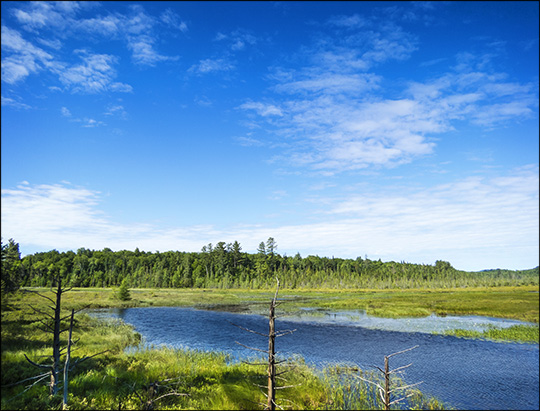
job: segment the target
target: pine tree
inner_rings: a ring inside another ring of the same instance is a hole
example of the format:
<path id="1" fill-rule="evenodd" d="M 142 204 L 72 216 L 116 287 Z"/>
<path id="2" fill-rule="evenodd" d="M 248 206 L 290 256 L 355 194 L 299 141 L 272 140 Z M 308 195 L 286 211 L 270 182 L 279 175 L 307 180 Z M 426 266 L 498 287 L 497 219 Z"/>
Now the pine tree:
<path id="1" fill-rule="evenodd" d="M 122 301 L 127 301 L 131 299 L 130 292 L 127 283 L 126 279 L 125 278 L 122 282 L 117 294 L 117 297 Z"/>

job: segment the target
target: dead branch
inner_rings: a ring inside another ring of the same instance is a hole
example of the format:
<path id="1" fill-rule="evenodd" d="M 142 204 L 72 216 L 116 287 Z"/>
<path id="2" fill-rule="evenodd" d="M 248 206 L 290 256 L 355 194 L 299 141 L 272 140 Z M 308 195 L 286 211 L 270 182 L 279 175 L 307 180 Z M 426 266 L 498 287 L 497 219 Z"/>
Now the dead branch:
<path id="1" fill-rule="evenodd" d="M 419 345 L 417 345 L 412 347 L 395 353 L 386 356 L 384 357 L 389 358 L 393 356 L 407 352 L 419 347 Z"/>
<path id="2" fill-rule="evenodd" d="M 357 375 L 356 377 L 366 382 L 374 385 L 377 387 L 379 395 L 385 407 L 385 410 L 389 410 L 391 405 L 398 403 L 413 395 L 414 394 L 409 394 L 401 398 L 390 400 L 390 394 L 394 392 L 409 389 L 422 383 L 423 382 L 416 383 L 390 389 L 390 374 L 401 372 L 412 365 L 412 363 L 404 366 L 399 367 L 393 370 L 389 370 L 389 358 L 393 356 L 407 352 L 418 347 L 418 345 L 415 346 L 392 354 L 391 354 L 384 357 L 384 370 L 377 366 L 372 366 L 378 370 L 384 375 L 384 387 L 379 384 Z"/>
<path id="3" fill-rule="evenodd" d="M 51 365 L 46 365 L 38 364 L 29 359 L 25 353 L 24 355 L 28 362 L 35 366 L 39 368 L 49 368 L 49 369 L 53 366 Z"/>
<path id="4" fill-rule="evenodd" d="M 34 290 L 30 290 L 22 289 L 21 291 L 24 293 L 28 292 L 29 293 L 34 293 L 50 301 L 54 304 L 56 303 L 50 298 L 41 294 L 38 292 Z"/>
<path id="5" fill-rule="evenodd" d="M 90 356 L 82 357 L 84 358 L 80 359 L 73 363 L 73 365 L 71 366 L 71 370 L 72 369 L 77 365 L 81 363 L 98 355 L 100 355 L 110 351 L 109 349 L 103 351 Z"/>
<path id="6" fill-rule="evenodd" d="M 280 337 L 286 335 L 291 334 L 297 330 L 295 329 L 293 330 L 288 330 L 280 331 L 280 332 L 275 334 L 275 337 Z"/>
<path id="7" fill-rule="evenodd" d="M 267 337 L 267 334 L 262 333 L 249 329 L 233 323 L 232 322 L 227 320 L 228 322 L 234 326 L 235 326 L 245 331 L 256 334 L 266 337 Z"/>
<path id="8" fill-rule="evenodd" d="M 411 363 L 405 366 L 400 367 L 393 370 L 389 371 L 390 374 L 400 372 L 400 371 L 409 367 L 413 364 Z"/>
<path id="9" fill-rule="evenodd" d="M 5 388 L 17 385 L 30 380 L 42 377 L 48 376 L 49 374 L 49 372 L 47 372 L 36 376 L 27 378 L 22 380 L 15 383 L 8 384 L 6 385 L 2 385 L 3 388 Z"/>
<path id="10" fill-rule="evenodd" d="M 268 353 L 268 350 L 264 350 L 248 346 L 243 344 L 236 341 L 234 342 L 242 346 L 251 350 L 259 351 L 264 353 Z"/>

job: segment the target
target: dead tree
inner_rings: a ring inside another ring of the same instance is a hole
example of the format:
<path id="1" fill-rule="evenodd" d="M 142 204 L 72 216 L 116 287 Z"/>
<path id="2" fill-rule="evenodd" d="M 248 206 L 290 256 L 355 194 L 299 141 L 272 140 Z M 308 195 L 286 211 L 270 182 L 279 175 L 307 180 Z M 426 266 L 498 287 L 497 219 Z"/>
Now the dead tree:
<path id="1" fill-rule="evenodd" d="M 262 388 L 267 388 L 267 394 L 263 394 L 267 397 L 267 401 L 265 409 L 274 411 L 276 407 L 276 390 L 293 387 L 292 385 L 286 386 L 276 386 L 276 379 L 279 375 L 287 372 L 287 370 L 277 373 L 276 370 L 276 365 L 285 362 L 284 360 L 280 361 L 276 361 L 275 338 L 289 334 L 297 330 L 288 330 L 276 332 L 275 325 L 275 320 L 276 318 L 275 311 L 277 303 L 277 298 L 279 290 L 279 279 L 276 278 L 277 285 L 274 297 L 271 301 L 269 312 L 269 330 L 268 334 L 261 333 L 233 324 L 234 325 L 246 331 L 263 336 L 268 338 L 268 350 L 264 350 L 247 346 L 238 342 L 235 343 L 252 350 L 268 354 L 267 371 L 267 375 L 268 379 L 267 386 L 257 385 Z M 249 363 L 247 364 L 256 365 L 262 365 L 266 363 Z"/>
<path id="2" fill-rule="evenodd" d="M 43 295 L 36 291 L 31 290 L 29 291 L 38 295 L 50 301 L 53 305 L 48 307 L 53 311 L 54 315 L 48 313 L 40 310 L 30 305 L 34 312 L 43 315 L 50 320 L 52 320 L 52 325 L 49 321 L 41 319 L 37 320 L 42 324 L 37 328 L 45 332 L 53 334 L 53 342 L 52 346 L 53 352 L 51 358 L 53 362 L 49 365 L 38 364 L 32 361 L 25 355 L 26 359 L 33 365 L 39 368 L 50 369 L 50 394 L 55 395 L 58 390 L 58 386 L 60 363 L 61 348 L 60 335 L 70 329 L 61 329 L 61 322 L 71 316 L 61 317 L 61 298 L 63 293 L 68 291 L 72 288 L 67 289 L 62 287 L 62 282 L 59 274 L 55 278 L 57 285 L 55 292 L 55 300 Z"/>
<path id="3" fill-rule="evenodd" d="M 69 315 L 62 317 L 61 312 L 61 301 L 63 293 L 72 289 L 62 287 L 62 278 L 59 273 L 53 278 L 56 283 L 56 289 L 52 291 L 55 295 L 54 299 L 48 297 L 34 290 L 25 290 L 25 292 L 31 292 L 49 301 L 53 304 L 47 307 L 53 311 L 53 315 L 29 305 L 32 310 L 36 313 L 45 316 L 45 319 L 38 319 L 40 324 L 37 328 L 47 333 L 53 334 L 52 355 L 49 357 L 52 361 L 48 364 L 39 364 L 31 360 L 24 354 L 27 361 L 34 366 L 40 369 L 46 369 L 48 372 L 8 385 L 13 386 L 32 379 L 38 379 L 34 383 L 27 387 L 26 391 L 50 375 L 49 391 L 51 396 L 55 396 L 58 392 L 59 386 L 59 380 L 61 372 L 61 356 L 64 350 L 67 350 L 65 362 L 63 370 L 64 384 L 63 409 L 67 408 L 68 386 L 68 371 L 83 361 L 104 353 L 110 350 L 108 350 L 89 356 L 84 357 L 70 365 L 72 345 L 78 341 L 73 342 L 72 337 L 74 318 L 74 314 L 82 310 L 87 307 L 76 310 L 72 309 Z M 61 348 L 61 334 L 69 330 L 67 346 Z M 70 324 L 68 328 L 62 329 L 62 322 L 68 318 L 70 318 Z"/>
<path id="4" fill-rule="evenodd" d="M 360 379 L 371 384 L 374 384 L 378 389 L 380 397 L 386 410 L 390 410 L 390 406 L 411 397 L 413 394 L 411 393 L 402 397 L 392 399 L 395 397 L 392 393 L 408 389 L 420 384 L 424 381 L 413 384 L 391 388 L 391 375 L 402 371 L 412 365 L 412 363 L 392 370 L 389 369 L 389 358 L 393 356 L 407 352 L 418 347 L 418 345 L 415 346 L 392 354 L 391 354 L 384 357 L 384 370 L 377 366 L 373 366 L 376 368 L 384 375 L 384 387 L 377 383 L 366 379 L 360 376 L 356 376 Z"/>

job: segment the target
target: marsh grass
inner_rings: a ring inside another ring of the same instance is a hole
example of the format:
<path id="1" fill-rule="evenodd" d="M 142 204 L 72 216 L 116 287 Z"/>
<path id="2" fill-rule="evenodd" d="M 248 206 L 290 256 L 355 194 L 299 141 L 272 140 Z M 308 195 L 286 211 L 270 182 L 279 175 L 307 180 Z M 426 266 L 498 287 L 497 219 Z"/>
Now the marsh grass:
<path id="1" fill-rule="evenodd" d="M 499 341 L 531 343 L 539 344 L 539 325 L 534 325 L 530 326 L 526 325 L 516 325 L 506 328 L 499 328 L 492 326 L 488 329 L 482 332 L 470 330 L 459 329 L 446 331 L 444 334 L 467 338 L 478 338 Z"/>
<path id="2" fill-rule="evenodd" d="M 231 361 L 231 357 L 225 353 L 190 350 L 177 350 L 165 347 L 146 349 L 139 345 L 140 337 L 130 326 L 118 320 L 99 319 L 80 313 L 75 316 L 74 339 L 80 338 L 72 353 L 72 361 L 106 350 L 104 354 L 89 359 L 79 364 L 70 374 L 68 405 L 70 409 L 141 409 L 157 396 L 150 393 L 150 387 L 157 382 L 161 393 L 174 392 L 182 395 L 165 397 L 152 405 L 157 409 L 262 409 L 266 401 L 263 391 L 257 384 L 265 386 L 267 380 L 266 367 Z M 28 303 L 39 309 L 46 310 L 46 300 L 34 294 L 17 293 L 2 305 L 2 348 L 1 381 L 2 386 L 1 409 L 60 409 L 62 401 L 60 395 L 51 397 L 45 381 L 24 392 L 26 384 L 8 386 L 18 381 L 34 376 L 40 372 L 27 362 L 24 355 L 40 363 L 52 352 L 49 336 L 36 328 L 38 315 L 33 312 Z M 278 392 L 277 403 L 285 409 L 381 409 L 371 390 L 350 376 L 348 380 L 332 369 L 317 371 L 304 363 L 302 359 L 297 358 L 288 360 L 286 380 L 279 383 L 293 386 Z M 74 306 L 83 306 L 86 297 L 97 307 L 109 301 L 109 294 L 99 289 L 65 293 L 65 311 Z M 418 392 L 409 406 L 415 408 L 442 409 L 442 405 Z M 179 302 L 178 294 L 152 290 L 154 298 Z M 144 291 L 131 293 L 137 303 L 148 298 Z M 239 297 L 227 295 L 222 300 L 237 301 Z M 131 346 L 141 347 L 135 350 L 125 350 Z"/>
<path id="3" fill-rule="evenodd" d="M 322 308 L 332 310 L 364 310 L 370 315 L 390 318 L 409 317 L 423 317 L 434 313 L 438 315 L 477 315 L 501 318 L 507 318 L 539 323 L 539 299 L 538 286 L 530 286 L 439 289 L 375 290 L 370 289 L 354 290 L 281 290 L 281 299 L 288 302 L 280 306 L 280 310 L 285 314 L 297 311 L 302 307 Z M 255 313 L 265 312 L 267 303 L 272 297 L 272 291 L 239 289 L 228 290 L 216 289 L 130 289 L 132 300 L 124 301 L 114 298 L 115 290 L 104 288 L 75 288 L 63 296 L 63 307 L 77 309 L 87 305 L 91 308 L 117 307 L 121 308 L 155 306 L 189 306 L 197 308 L 218 308 L 227 306 L 233 312 L 235 307 Z M 30 296 L 30 302 L 36 302 L 37 296 Z M 46 295 L 50 292 L 46 289 L 38 289 Z"/>

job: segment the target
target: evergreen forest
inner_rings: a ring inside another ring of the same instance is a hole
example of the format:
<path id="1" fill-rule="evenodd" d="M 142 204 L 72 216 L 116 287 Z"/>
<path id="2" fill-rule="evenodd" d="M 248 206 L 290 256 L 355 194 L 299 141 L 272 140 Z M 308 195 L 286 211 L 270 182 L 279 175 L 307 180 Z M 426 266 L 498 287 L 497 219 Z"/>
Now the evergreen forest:
<path id="1" fill-rule="evenodd" d="M 437 288 L 515 285 L 536 285 L 539 281 L 539 268 L 524 270 L 514 270 L 495 269 L 476 272 L 468 272 L 455 269 L 449 262 L 438 260 L 434 265 L 375 260 L 359 257 L 352 259 L 320 257 L 311 255 L 303 257 L 298 253 L 294 256 L 280 255 L 277 251 L 277 244 L 271 236 L 266 242 L 261 242 L 256 253 L 245 253 L 238 242 L 230 243 L 220 242 L 203 246 L 200 252 L 169 251 L 165 252 L 145 252 L 138 249 L 117 251 L 106 248 L 102 250 L 79 249 L 75 252 L 71 251 L 61 252 L 54 250 L 27 255 L 21 258 L 18 244 L 12 239 L 2 246 L 2 288 L 10 290 L 20 287 L 50 287 L 59 273 L 65 284 L 74 287 L 118 287 L 124 282 L 130 288 L 239 288 L 264 289 L 274 287 L 276 275 L 284 288 L 294 289 L 413 288 L 422 287 Z"/>

